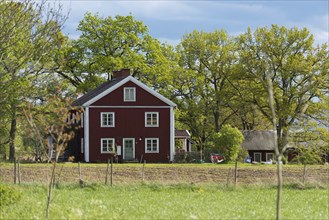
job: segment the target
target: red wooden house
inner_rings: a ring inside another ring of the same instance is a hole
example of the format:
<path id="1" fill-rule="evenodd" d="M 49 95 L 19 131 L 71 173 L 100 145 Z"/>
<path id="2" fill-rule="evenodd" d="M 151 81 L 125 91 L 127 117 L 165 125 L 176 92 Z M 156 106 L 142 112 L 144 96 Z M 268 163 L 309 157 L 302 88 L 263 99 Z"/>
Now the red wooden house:
<path id="1" fill-rule="evenodd" d="M 106 161 L 115 154 L 118 156 L 119 161 L 130 161 L 146 159 L 149 162 L 168 162 L 173 160 L 175 139 L 174 118 L 174 108 L 176 105 L 171 101 L 147 86 L 130 75 L 129 69 L 113 72 L 113 79 L 104 83 L 98 87 L 73 102 L 72 105 L 82 107 L 81 124 L 76 136 L 76 141 L 77 147 L 80 151 L 79 159 L 88 162 L 102 162 Z"/>

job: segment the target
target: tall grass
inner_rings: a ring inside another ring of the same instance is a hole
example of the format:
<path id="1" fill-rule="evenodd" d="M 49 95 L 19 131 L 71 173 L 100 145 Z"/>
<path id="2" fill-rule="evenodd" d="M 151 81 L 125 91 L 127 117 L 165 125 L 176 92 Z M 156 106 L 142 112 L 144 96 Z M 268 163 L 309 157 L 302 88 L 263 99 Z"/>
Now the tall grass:
<path id="1" fill-rule="evenodd" d="M 78 184 L 58 185 L 55 190 L 51 209 L 49 215 L 51 219 L 146 219 L 269 219 L 275 219 L 275 203 L 276 189 L 272 187 L 239 187 L 235 190 L 219 185 L 204 185 L 186 184 L 170 185 L 148 184 L 110 187 L 105 185 L 91 184 L 81 189 Z M 287 219 L 327 219 L 329 208 L 329 193 L 328 188 L 317 188 L 311 187 L 300 189 L 294 185 L 290 185 L 284 188 L 282 208 L 282 218 Z M 0 219 L 44 219 L 47 194 L 46 185 L 25 184 L 13 187 L 21 193 L 21 199 L 14 204 L 0 208 Z"/>

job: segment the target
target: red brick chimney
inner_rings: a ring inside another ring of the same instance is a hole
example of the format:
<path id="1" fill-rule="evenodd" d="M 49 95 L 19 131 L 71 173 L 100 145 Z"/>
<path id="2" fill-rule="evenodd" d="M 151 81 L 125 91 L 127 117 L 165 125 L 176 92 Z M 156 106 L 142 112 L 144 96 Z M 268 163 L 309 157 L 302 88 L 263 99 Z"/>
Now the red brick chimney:
<path id="1" fill-rule="evenodd" d="M 113 79 L 120 78 L 124 78 L 130 76 L 130 69 L 122 69 L 118 71 L 113 71 Z"/>

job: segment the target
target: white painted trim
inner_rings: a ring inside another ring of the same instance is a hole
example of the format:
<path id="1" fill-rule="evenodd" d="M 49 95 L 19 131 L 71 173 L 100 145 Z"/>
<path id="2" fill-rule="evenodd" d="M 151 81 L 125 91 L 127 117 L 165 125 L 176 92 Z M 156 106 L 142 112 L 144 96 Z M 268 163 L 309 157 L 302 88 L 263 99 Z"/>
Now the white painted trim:
<path id="1" fill-rule="evenodd" d="M 115 127 L 115 112 L 101 112 L 100 115 L 101 120 L 100 121 L 101 125 L 100 123 L 101 126 L 99 126 L 103 128 L 106 127 Z M 112 115 L 113 121 L 113 125 L 103 125 L 103 114 L 105 114 Z"/>
<path id="2" fill-rule="evenodd" d="M 85 148 L 84 152 L 84 156 L 85 162 L 89 162 L 89 107 L 86 107 L 85 109 L 84 126 L 84 142 L 85 140 L 84 148 Z"/>
<path id="3" fill-rule="evenodd" d="M 159 138 L 145 138 L 145 153 L 159 153 Z M 153 140 L 151 141 L 156 140 L 157 142 L 157 150 L 155 151 L 148 151 L 147 148 L 147 141 L 149 140 Z"/>
<path id="4" fill-rule="evenodd" d="M 100 146 L 101 150 L 101 154 L 108 154 L 115 153 L 115 139 L 113 138 L 102 138 L 100 139 L 101 143 Z M 107 141 L 111 140 L 112 142 L 112 147 L 113 151 L 103 151 L 103 140 L 107 140 Z"/>
<path id="5" fill-rule="evenodd" d="M 122 154 L 123 152 L 122 157 L 124 160 L 125 158 L 125 140 L 133 140 L 133 159 L 135 159 L 135 138 L 123 138 L 122 147 L 123 145 L 122 150 Z"/>
<path id="6" fill-rule="evenodd" d="M 89 106 L 89 108 L 130 108 L 128 109 L 137 108 L 142 108 L 157 109 L 163 109 L 172 107 L 170 106 Z"/>
<path id="7" fill-rule="evenodd" d="M 123 98 L 124 102 L 136 102 L 136 87 L 124 87 Z M 133 91 L 133 99 L 131 100 L 127 100 L 126 97 L 126 90 L 130 90 L 131 88 Z"/>
<path id="8" fill-rule="evenodd" d="M 175 127 L 174 116 L 174 112 L 173 107 L 170 107 L 170 129 L 169 127 L 170 131 L 170 161 L 173 161 L 174 159 L 175 140 L 175 129 L 174 125 Z"/>
<path id="9" fill-rule="evenodd" d="M 274 153 L 266 153 L 266 161 L 269 161 L 268 156 L 268 155 L 272 154 L 273 155 L 272 160 L 274 160 Z"/>
<path id="10" fill-rule="evenodd" d="M 260 156 L 260 161 L 258 161 L 261 162 L 262 158 L 262 153 L 260 152 L 254 152 L 254 154 L 253 161 L 259 162 L 257 161 L 255 160 L 256 156 L 254 155 L 259 154 Z"/>
<path id="11" fill-rule="evenodd" d="M 120 87 L 129 81 L 133 82 L 134 83 L 146 91 L 150 93 L 162 101 L 170 106 L 174 107 L 177 105 L 171 101 L 163 96 L 157 92 L 153 90 L 147 86 L 143 83 L 131 76 L 129 76 L 124 79 L 111 87 L 83 104 L 82 106 L 88 106 L 105 96 L 116 89 Z"/>
<path id="12" fill-rule="evenodd" d="M 159 127 L 159 123 L 160 125 L 159 120 L 159 112 L 145 112 L 145 127 Z M 157 124 L 156 122 L 156 125 L 148 125 L 147 122 L 147 115 L 149 114 L 153 114 L 151 115 L 156 114 L 157 119 L 156 120 Z"/>

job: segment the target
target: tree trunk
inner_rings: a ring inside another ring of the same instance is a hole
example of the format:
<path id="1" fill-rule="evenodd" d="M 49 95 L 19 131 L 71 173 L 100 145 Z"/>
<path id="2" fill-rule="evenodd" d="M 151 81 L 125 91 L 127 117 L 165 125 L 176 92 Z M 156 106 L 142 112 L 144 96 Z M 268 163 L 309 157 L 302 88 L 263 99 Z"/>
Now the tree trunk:
<path id="1" fill-rule="evenodd" d="M 14 161 L 15 157 L 15 144 L 16 128 L 17 128 L 16 121 L 16 106 L 12 106 L 12 111 L 11 125 L 10 129 L 9 146 L 10 150 L 9 159 L 10 161 Z"/>
<path id="2" fill-rule="evenodd" d="M 282 120 L 279 119 L 279 126 L 277 126 L 277 121 L 276 123 L 277 118 L 274 103 L 274 95 L 273 84 L 269 75 L 269 74 L 266 75 L 267 87 L 268 85 L 269 104 L 271 111 L 272 115 L 272 119 L 273 131 L 277 130 L 277 135 L 273 137 L 274 144 L 276 156 L 277 156 L 277 181 L 278 179 L 277 188 L 277 197 L 276 206 L 277 204 L 276 211 L 276 219 L 279 220 L 281 219 L 281 215 L 282 185 L 283 180 L 282 175 L 282 165 L 281 161 L 282 149 L 280 149 L 280 146 L 282 146 L 281 138 Z"/>
<path id="3" fill-rule="evenodd" d="M 215 110 L 214 113 L 215 127 L 215 131 L 218 132 L 220 131 L 220 125 L 219 120 L 220 114 L 219 110 Z"/>
<path id="4" fill-rule="evenodd" d="M 237 185 L 238 169 L 237 163 L 239 162 L 235 161 L 235 172 L 234 181 L 234 185 L 235 189 Z"/>

